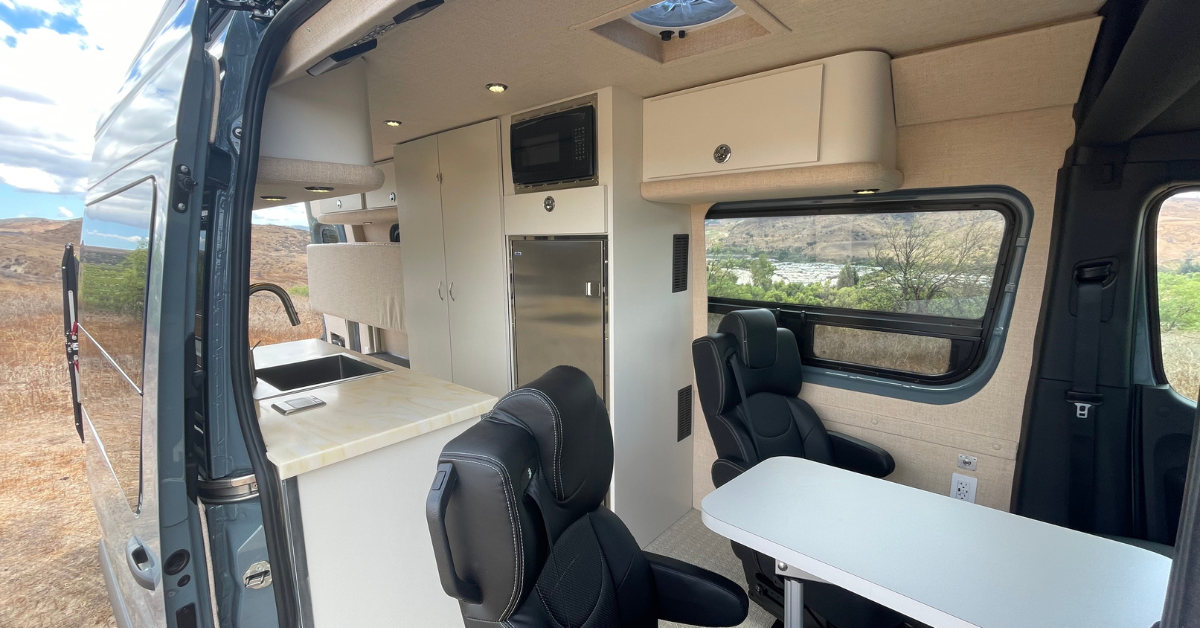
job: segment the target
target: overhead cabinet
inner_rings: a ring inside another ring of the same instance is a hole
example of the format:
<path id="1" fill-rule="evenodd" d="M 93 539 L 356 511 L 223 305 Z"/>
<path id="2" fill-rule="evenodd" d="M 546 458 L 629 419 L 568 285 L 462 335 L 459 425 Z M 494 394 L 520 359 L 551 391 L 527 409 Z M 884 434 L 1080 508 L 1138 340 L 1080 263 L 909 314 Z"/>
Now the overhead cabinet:
<path id="1" fill-rule="evenodd" d="M 364 209 L 363 200 L 363 196 L 361 193 L 332 198 L 322 199 L 317 201 L 319 214 L 331 214 L 335 213 L 360 210 Z"/>
<path id="2" fill-rule="evenodd" d="M 862 190 L 885 191 L 899 187 L 903 178 L 896 169 L 896 134 L 889 55 L 876 51 L 860 51 L 648 99 L 643 104 L 643 196 L 650 200 L 684 203 L 837 194 Z"/>
<path id="3" fill-rule="evenodd" d="M 507 279 L 502 220 L 502 196 L 499 121 L 491 120 L 395 146 L 395 176 L 405 296 L 405 317 L 409 343 L 409 359 L 413 369 L 490 394 L 501 395 L 510 389 L 508 341 Z"/>
<path id="4" fill-rule="evenodd" d="M 366 192 L 364 196 L 364 208 L 368 210 L 395 207 L 396 201 L 395 168 L 393 159 L 381 162 L 374 165 L 384 173 L 383 184 L 378 190 Z"/>

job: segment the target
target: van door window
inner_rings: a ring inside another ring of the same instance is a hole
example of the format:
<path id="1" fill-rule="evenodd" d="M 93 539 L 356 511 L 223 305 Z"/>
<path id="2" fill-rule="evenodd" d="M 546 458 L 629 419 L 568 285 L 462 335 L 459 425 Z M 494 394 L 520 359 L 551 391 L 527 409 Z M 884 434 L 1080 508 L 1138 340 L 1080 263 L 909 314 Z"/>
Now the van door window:
<path id="1" fill-rule="evenodd" d="M 306 246 L 312 242 L 308 213 L 304 203 L 257 210 L 253 213 L 250 273 L 250 284 L 268 283 L 278 285 L 288 294 L 300 320 L 300 325 L 292 326 L 280 297 L 269 291 L 258 291 L 251 295 L 249 303 L 249 338 L 251 346 L 272 344 L 321 337 L 323 330 L 322 315 L 309 308 L 307 257 Z"/>
<path id="2" fill-rule="evenodd" d="M 148 179 L 115 195 L 90 205 L 85 210 L 79 258 L 80 388 L 83 409 L 96 432 L 113 472 L 132 509 L 137 510 L 139 503 L 141 466 L 142 386 L 147 280 L 150 259 L 153 253 L 150 246 L 155 200 L 154 180 Z"/>
<path id="3" fill-rule="evenodd" d="M 799 210 L 713 210 L 705 221 L 710 327 L 727 311 L 743 307 L 765 307 L 778 310 L 780 323 L 796 332 L 805 364 L 923 383 L 949 383 L 971 372 L 985 349 L 999 293 L 1013 220 L 1003 207 L 965 204 L 922 207 L 908 203 L 896 209 L 865 211 L 854 206 Z"/>
<path id="4" fill-rule="evenodd" d="M 1158 361 L 1160 376 L 1180 394 L 1195 401 L 1200 390 L 1200 191 L 1192 190 L 1171 195 L 1162 202 L 1158 213 L 1155 234 L 1156 259 L 1154 276 L 1149 284 L 1152 288 L 1152 316 L 1157 317 L 1158 347 Z"/>

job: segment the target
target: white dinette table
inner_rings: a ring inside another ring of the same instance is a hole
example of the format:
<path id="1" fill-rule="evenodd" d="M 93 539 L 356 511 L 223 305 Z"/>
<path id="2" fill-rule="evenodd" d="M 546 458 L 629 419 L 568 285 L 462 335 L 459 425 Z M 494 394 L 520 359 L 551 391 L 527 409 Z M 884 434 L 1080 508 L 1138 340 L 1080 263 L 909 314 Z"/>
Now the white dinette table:
<path id="1" fill-rule="evenodd" d="M 712 531 L 775 559 L 787 569 L 836 585 L 936 628 L 1150 628 L 1161 616 L 1172 561 L 1164 556 L 1126 544 L 799 458 L 777 457 L 762 462 L 702 499 L 702 520 Z M 802 588 L 799 580 L 788 580 L 785 626 L 802 626 Z"/>

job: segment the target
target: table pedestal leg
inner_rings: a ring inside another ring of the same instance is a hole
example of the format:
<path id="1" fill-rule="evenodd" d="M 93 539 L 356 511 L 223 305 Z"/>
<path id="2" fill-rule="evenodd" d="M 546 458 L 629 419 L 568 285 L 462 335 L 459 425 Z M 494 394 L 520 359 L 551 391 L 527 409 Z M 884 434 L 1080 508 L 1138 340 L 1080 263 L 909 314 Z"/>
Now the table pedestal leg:
<path id="1" fill-rule="evenodd" d="M 784 628 L 803 628 L 804 618 L 803 581 L 792 578 L 784 578 Z"/>

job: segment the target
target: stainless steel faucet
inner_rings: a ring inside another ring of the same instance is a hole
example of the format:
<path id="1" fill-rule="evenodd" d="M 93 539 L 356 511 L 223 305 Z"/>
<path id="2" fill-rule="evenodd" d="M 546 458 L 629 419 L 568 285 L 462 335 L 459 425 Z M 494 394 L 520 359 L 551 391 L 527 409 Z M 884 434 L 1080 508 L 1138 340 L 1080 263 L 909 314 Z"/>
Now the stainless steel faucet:
<path id="1" fill-rule="evenodd" d="M 256 283 L 249 286 L 249 295 L 253 295 L 257 292 L 265 290 L 273 293 L 280 299 L 284 307 L 290 322 L 292 326 L 298 326 L 301 322 L 290 296 L 285 289 L 278 285 L 273 283 Z"/>

